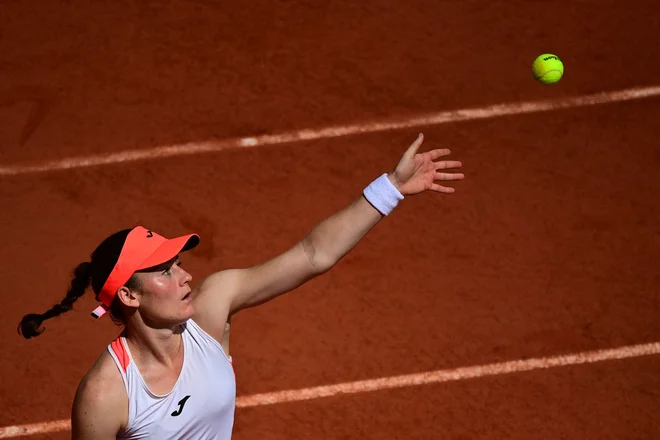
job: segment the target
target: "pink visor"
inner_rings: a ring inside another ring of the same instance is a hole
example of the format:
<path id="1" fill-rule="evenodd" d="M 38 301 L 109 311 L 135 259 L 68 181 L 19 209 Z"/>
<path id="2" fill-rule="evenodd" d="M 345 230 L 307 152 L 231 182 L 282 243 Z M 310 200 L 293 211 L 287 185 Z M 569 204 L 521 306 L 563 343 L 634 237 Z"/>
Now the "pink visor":
<path id="1" fill-rule="evenodd" d="M 128 234 L 118 260 L 106 281 L 99 295 L 99 300 L 103 303 L 92 312 L 92 316 L 98 318 L 102 316 L 109 310 L 110 306 L 116 295 L 118 289 L 124 285 L 136 271 L 160 265 L 170 260 L 181 252 L 189 250 L 198 245 L 200 240 L 198 235 L 194 234 L 167 239 L 141 226 L 137 226 Z"/>

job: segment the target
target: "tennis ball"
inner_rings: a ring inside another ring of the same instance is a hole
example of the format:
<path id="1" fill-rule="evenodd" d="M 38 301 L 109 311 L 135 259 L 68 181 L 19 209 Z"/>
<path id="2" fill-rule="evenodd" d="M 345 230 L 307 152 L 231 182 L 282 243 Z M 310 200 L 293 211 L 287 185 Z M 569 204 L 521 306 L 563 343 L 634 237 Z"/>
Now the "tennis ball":
<path id="1" fill-rule="evenodd" d="M 536 58 L 532 66 L 533 75 L 536 80 L 544 84 L 553 84 L 558 82 L 562 78 L 564 71 L 564 67 L 562 62 L 556 55 L 550 54 L 543 54 Z"/>

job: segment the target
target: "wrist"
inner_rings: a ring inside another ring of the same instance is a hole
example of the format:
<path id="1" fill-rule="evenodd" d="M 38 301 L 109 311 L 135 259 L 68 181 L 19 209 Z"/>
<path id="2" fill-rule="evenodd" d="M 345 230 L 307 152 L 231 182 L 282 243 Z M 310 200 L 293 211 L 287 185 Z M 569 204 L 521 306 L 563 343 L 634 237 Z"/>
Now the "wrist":
<path id="1" fill-rule="evenodd" d="M 373 181 L 364 189 L 363 194 L 366 200 L 378 211 L 385 216 L 389 215 L 404 197 L 397 188 L 398 182 L 394 176 L 386 174 L 383 174 Z"/>
<path id="2" fill-rule="evenodd" d="M 397 190 L 398 191 L 403 195 L 401 192 L 400 186 L 400 182 L 399 181 L 394 174 L 395 173 L 388 173 L 387 176 L 387 178 Z"/>

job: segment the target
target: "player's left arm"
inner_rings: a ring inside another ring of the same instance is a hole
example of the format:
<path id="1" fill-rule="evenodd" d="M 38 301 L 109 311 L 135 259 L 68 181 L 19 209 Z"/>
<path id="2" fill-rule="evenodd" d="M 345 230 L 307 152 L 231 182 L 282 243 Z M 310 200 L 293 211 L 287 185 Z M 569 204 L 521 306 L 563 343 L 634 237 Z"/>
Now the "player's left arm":
<path id="1" fill-rule="evenodd" d="M 196 309 L 209 311 L 218 310 L 220 314 L 230 316 L 240 310 L 262 304 L 296 288 L 313 278 L 329 270 L 338 262 L 385 216 L 368 201 L 362 194 L 347 206 L 319 223 L 305 235 L 303 239 L 283 253 L 261 264 L 249 268 L 224 270 L 211 275 L 197 287 Z M 437 182 L 463 179 L 463 174 L 446 171 L 463 166 L 460 161 L 438 160 L 450 154 L 448 149 L 437 149 L 422 153 L 417 152 L 423 141 L 421 134 L 403 155 L 393 171 L 386 178 L 403 197 L 428 190 L 444 193 L 453 193 L 454 189 Z"/>

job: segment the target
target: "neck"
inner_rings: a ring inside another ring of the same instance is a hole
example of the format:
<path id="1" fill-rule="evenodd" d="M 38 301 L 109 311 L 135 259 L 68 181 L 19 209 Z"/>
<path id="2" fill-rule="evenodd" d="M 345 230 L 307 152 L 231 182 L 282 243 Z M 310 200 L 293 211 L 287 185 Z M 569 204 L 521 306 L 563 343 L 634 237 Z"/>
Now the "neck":
<path id="1" fill-rule="evenodd" d="M 180 325 L 170 328 L 153 328 L 148 326 L 143 323 L 130 323 L 126 326 L 125 333 L 125 337 L 134 358 L 140 359 L 143 362 L 155 362 L 171 366 L 182 350 L 182 326 Z"/>

